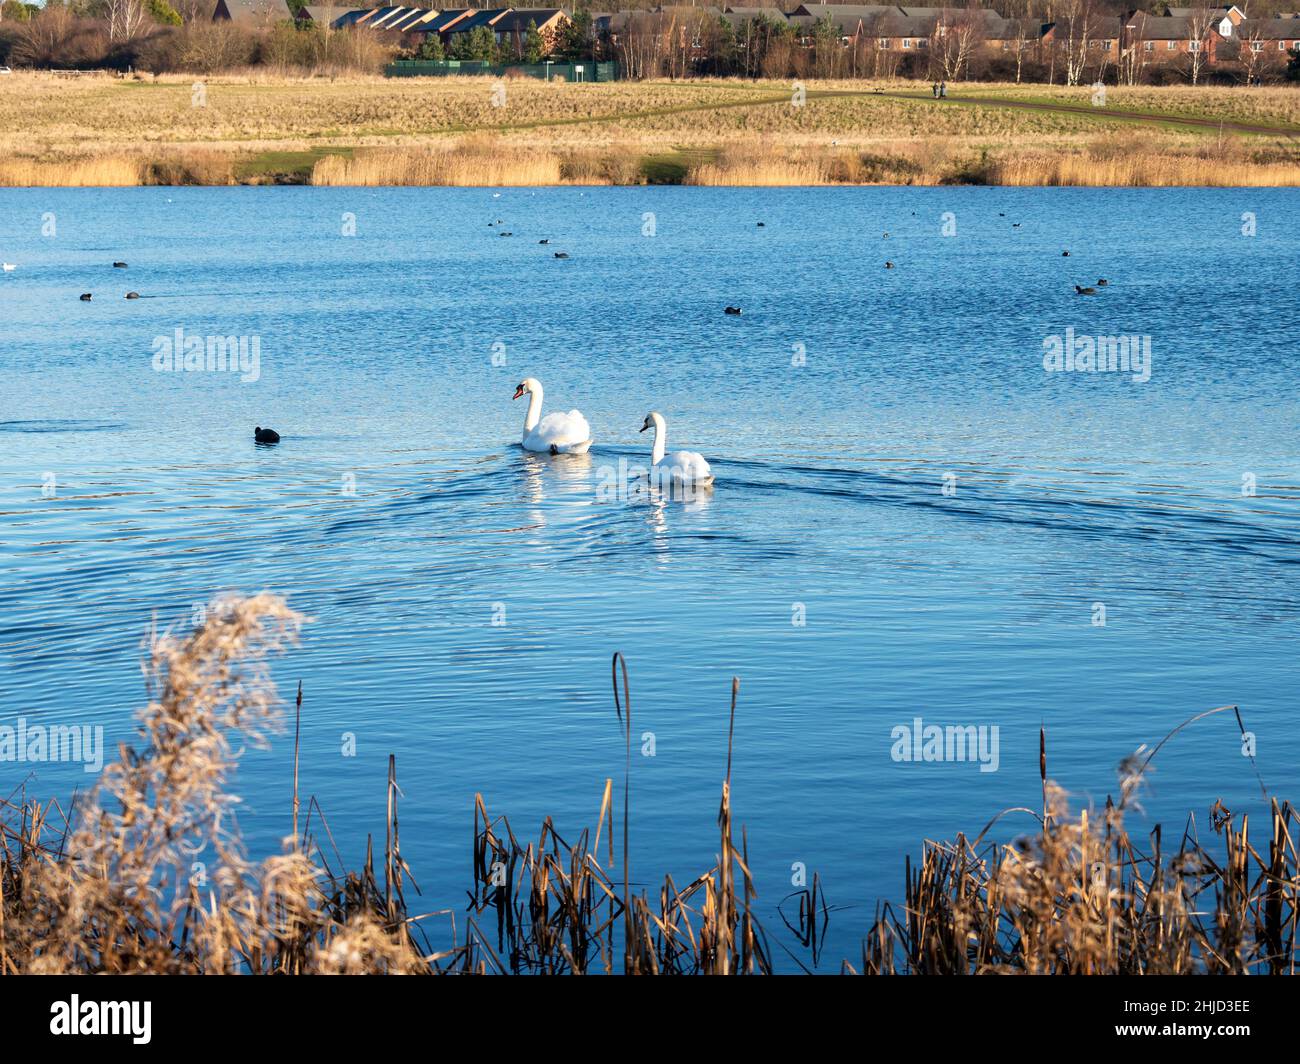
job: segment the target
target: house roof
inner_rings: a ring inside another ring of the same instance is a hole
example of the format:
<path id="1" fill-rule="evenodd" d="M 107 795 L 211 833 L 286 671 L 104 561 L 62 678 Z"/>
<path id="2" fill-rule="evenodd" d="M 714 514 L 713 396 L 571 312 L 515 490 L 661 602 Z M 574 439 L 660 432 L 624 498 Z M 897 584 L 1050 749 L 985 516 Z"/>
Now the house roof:
<path id="1" fill-rule="evenodd" d="M 1189 7 L 1168 7 L 1170 17 L 1190 17 L 1202 10 L 1217 13 L 1227 14 L 1235 9 L 1240 14 L 1240 9 L 1233 5 L 1219 5 L 1201 8 Z"/>
<path id="2" fill-rule="evenodd" d="M 1194 20 L 1185 16 L 1158 17 L 1139 12 L 1126 21 L 1126 27 L 1135 30 L 1143 40 L 1190 40 L 1196 37 L 1193 25 Z"/>
<path id="3" fill-rule="evenodd" d="M 438 12 L 432 9 L 412 8 L 384 23 L 383 29 L 405 32 L 422 26 L 429 21 L 437 17 Z"/>
<path id="4" fill-rule="evenodd" d="M 249 24 L 291 19 L 293 15 L 285 0 L 217 0 L 212 15 L 212 21 L 228 19 L 236 23 Z"/>
<path id="5" fill-rule="evenodd" d="M 447 33 L 454 34 L 468 32 L 481 27 L 493 27 L 509 13 L 510 9 L 471 10 L 467 17 L 449 26 Z"/>
<path id="6" fill-rule="evenodd" d="M 863 25 L 873 36 L 895 38 L 929 38 L 933 32 L 936 20 L 931 17 L 922 17 L 895 14 L 882 16 Z"/>
<path id="7" fill-rule="evenodd" d="M 612 13 L 593 13 L 592 22 L 594 30 L 599 34 L 620 32 L 626 28 L 632 16 L 633 12 L 624 11 Z"/>
<path id="8" fill-rule="evenodd" d="M 1245 20 L 1237 26 L 1236 35 L 1240 40 L 1282 40 L 1291 39 L 1300 40 L 1300 21 L 1293 17 L 1277 17 L 1270 19 Z"/>
<path id="9" fill-rule="evenodd" d="M 1031 18 L 1002 19 L 998 24 L 990 24 L 986 29 L 987 39 L 994 41 L 1009 40 L 1038 40 L 1044 37 L 1054 24 Z M 1103 40 L 1106 34 L 1101 34 Z"/>
<path id="10" fill-rule="evenodd" d="M 421 32 L 442 33 L 448 30 L 465 18 L 475 13 L 474 9 L 454 9 L 441 12 L 431 19 L 415 28 Z"/>
<path id="11" fill-rule="evenodd" d="M 378 9 L 355 9 L 344 12 L 332 23 L 333 28 L 344 28 L 362 23 L 374 15 Z"/>
<path id="12" fill-rule="evenodd" d="M 760 18 L 770 18 L 778 22 L 786 21 L 787 17 L 785 13 L 778 8 L 772 7 L 726 7 L 724 13 L 738 20 L 752 20 Z"/>
<path id="13" fill-rule="evenodd" d="M 561 17 L 568 18 L 562 9 L 511 9 L 504 18 L 494 24 L 493 29 L 499 33 L 525 33 L 530 23 L 540 28 Z"/>

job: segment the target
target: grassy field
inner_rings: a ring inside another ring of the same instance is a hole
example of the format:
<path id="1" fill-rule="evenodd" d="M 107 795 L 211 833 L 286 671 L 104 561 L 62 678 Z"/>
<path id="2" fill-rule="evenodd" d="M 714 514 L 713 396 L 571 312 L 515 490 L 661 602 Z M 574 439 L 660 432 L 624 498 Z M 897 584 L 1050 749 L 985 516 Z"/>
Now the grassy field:
<path id="1" fill-rule="evenodd" d="M 318 79 L 251 77 L 124 79 L 104 77 L 73 79 L 19 73 L 0 81 L 0 185 L 275 182 L 346 184 L 509 184 L 673 182 L 771 184 L 988 182 L 1026 184 L 1300 184 L 1300 92 L 1286 89 L 1108 88 L 1103 109 L 1092 105 L 1092 89 L 986 84 L 953 87 L 947 102 L 935 102 L 919 83 L 808 82 L 803 106 L 792 106 L 792 86 L 783 82 L 694 81 L 577 85 L 510 78 L 501 96 L 493 79 Z"/>

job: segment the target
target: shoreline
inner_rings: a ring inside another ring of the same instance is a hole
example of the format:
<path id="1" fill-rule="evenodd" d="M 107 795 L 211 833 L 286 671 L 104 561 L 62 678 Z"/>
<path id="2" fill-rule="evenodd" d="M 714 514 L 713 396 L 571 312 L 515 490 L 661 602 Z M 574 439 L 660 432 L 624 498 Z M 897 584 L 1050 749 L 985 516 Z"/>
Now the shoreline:
<path id="1" fill-rule="evenodd" d="M 219 150 L 163 151 L 156 155 L 103 153 L 64 160 L 14 159 L 0 163 L 0 188 L 255 187 L 452 187 L 527 188 L 671 186 L 757 188 L 844 187 L 953 187 L 1225 188 L 1300 187 L 1300 163 L 1268 156 L 1254 158 L 1230 147 L 1210 152 L 1169 153 L 1136 145 L 1130 150 L 1103 139 L 1074 152 L 959 150 L 937 153 L 925 142 L 897 145 L 881 153 L 820 146 L 786 150 L 756 146 L 702 148 L 681 152 L 643 154 L 634 149 L 579 151 L 520 149 L 507 145 L 448 143 L 441 146 L 400 148 L 342 147 L 261 154 Z"/>

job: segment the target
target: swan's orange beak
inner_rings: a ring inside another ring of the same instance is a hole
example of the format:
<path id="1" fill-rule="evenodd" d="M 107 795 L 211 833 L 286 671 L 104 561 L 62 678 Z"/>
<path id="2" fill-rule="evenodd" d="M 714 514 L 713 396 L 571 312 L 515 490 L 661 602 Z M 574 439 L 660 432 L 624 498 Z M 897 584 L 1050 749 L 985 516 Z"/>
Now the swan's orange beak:
<path id="1" fill-rule="evenodd" d="M 526 390 L 521 383 L 517 388 L 511 400 L 517 399 L 526 394 Z"/>

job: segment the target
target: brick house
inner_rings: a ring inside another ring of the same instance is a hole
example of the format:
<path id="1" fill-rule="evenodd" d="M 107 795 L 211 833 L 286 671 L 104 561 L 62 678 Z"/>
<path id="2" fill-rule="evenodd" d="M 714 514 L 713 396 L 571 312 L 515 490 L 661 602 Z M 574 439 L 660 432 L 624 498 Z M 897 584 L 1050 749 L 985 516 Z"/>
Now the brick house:
<path id="1" fill-rule="evenodd" d="M 512 45 L 516 52 L 522 52 L 529 26 L 535 26 L 542 39 L 544 53 L 549 55 L 555 50 L 560 33 L 570 21 L 569 15 L 559 9 L 510 9 L 504 18 L 495 23 L 492 27 L 499 45 Z"/>
<path id="2" fill-rule="evenodd" d="M 1211 64 L 1215 61 L 1218 43 L 1224 39 L 1218 30 L 1219 20 L 1200 14 L 1159 17 L 1136 11 L 1123 20 L 1120 41 L 1123 50 L 1140 49 L 1145 53 L 1146 60 L 1152 62 L 1167 62 L 1181 59 L 1194 52 L 1202 51 L 1204 61 Z"/>

